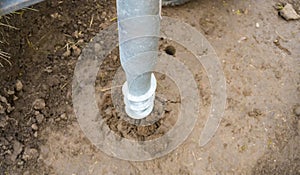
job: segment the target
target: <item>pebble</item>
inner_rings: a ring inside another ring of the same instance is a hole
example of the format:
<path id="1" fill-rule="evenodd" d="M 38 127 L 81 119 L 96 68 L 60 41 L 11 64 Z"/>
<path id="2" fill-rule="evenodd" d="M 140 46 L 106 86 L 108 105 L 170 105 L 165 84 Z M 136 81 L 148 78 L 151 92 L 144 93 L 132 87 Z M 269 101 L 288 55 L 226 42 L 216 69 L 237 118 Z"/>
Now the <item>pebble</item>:
<path id="1" fill-rule="evenodd" d="M 25 161 L 33 159 L 38 158 L 39 155 L 38 150 L 37 150 L 33 148 L 26 147 L 23 154 L 22 159 L 27 160 Z"/>
<path id="2" fill-rule="evenodd" d="M 19 166 L 23 166 L 24 165 L 24 161 L 20 160 L 22 161 L 17 162 L 18 167 Z"/>
<path id="3" fill-rule="evenodd" d="M 64 114 L 61 114 L 60 118 L 63 120 L 67 120 L 68 118 L 66 114 L 67 113 L 62 113 Z"/>
<path id="4" fill-rule="evenodd" d="M 167 46 L 165 49 L 165 52 L 169 55 L 175 55 L 176 54 L 176 50 L 175 47 L 170 45 L 171 46 Z"/>
<path id="5" fill-rule="evenodd" d="M 107 15 L 108 14 L 104 11 L 103 13 L 102 11 L 101 18 L 104 19 L 105 19 Z"/>
<path id="6" fill-rule="evenodd" d="M 50 16 L 55 19 L 60 18 L 62 16 L 57 12 L 50 15 Z"/>
<path id="7" fill-rule="evenodd" d="M 42 123 L 44 119 L 44 115 L 39 113 L 39 114 L 36 115 L 36 120 L 38 124 L 41 124 Z"/>
<path id="8" fill-rule="evenodd" d="M 44 100 L 42 99 L 36 99 L 33 104 L 33 108 L 36 110 L 40 110 L 44 109 L 46 105 Z"/>
<path id="9" fill-rule="evenodd" d="M 18 97 L 14 95 L 13 98 L 14 102 L 15 101 L 19 99 Z"/>
<path id="10" fill-rule="evenodd" d="M 118 56 L 114 55 L 112 58 L 114 62 L 118 61 Z"/>
<path id="11" fill-rule="evenodd" d="M 18 155 L 22 152 L 24 145 L 19 142 L 20 141 L 15 140 L 13 143 L 13 154 L 11 155 L 11 159 L 13 162 L 16 161 Z"/>
<path id="12" fill-rule="evenodd" d="M 294 112 L 296 116 L 300 116 L 300 105 L 296 107 L 295 106 Z"/>
<path id="13" fill-rule="evenodd" d="M 26 171 L 22 174 L 25 175 L 30 175 L 30 172 L 28 171 Z"/>
<path id="14" fill-rule="evenodd" d="M 5 116 L 7 117 L 0 118 L 0 128 L 3 128 L 8 124 L 7 119 L 9 117 Z M 0 112 L 0 114 L 1 114 L 1 113 Z"/>
<path id="15" fill-rule="evenodd" d="M 255 26 L 257 27 L 255 28 L 257 28 L 261 27 L 260 26 L 259 22 L 258 24 L 257 22 Z"/>
<path id="16" fill-rule="evenodd" d="M 73 55 L 77 57 L 78 56 L 81 54 L 81 49 L 78 47 L 74 45 L 72 47 Z"/>
<path id="17" fill-rule="evenodd" d="M 7 110 L 7 113 L 11 113 L 15 108 L 16 107 L 12 107 L 9 103 L 6 110 Z"/>
<path id="18" fill-rule="evenodd" d="M 281 16 L 286 20 L 295 20 L 300 19 L 300 15 L 297 14 L 297 13 L 291 4 L 287 3 L 279 12 L 280 16 Z"/>
<path id="19" fill-rule="evenodd" d="M 8 103 L 6 98 L 0 95 L 0 102 L 2 102 L 6 104 Z"/>
<path id="20" fill-rule="evenodd" d="M 0 114 L 4 114 L 5 113 L 5 109 L 0 103 Z"/>
<path id="21" fill-rule="evenodd" d="M 248 39 L 248 38 L 244 36 L 245 37 L 241 37 L 238 41 L 238 43 L 240 43 Z"/>
<path id="22" fill-rule="evenodd" d="M 37 124 L 33 124 L 32 123 L 31 128 L 36 131 L 37 129 L 38 131 L 38 127 Z"/>
<path id="23" fill-rule="evenodd" d="M 14 95 L 15 93 L 15 91 L 13 90 L 7 90 L 7 94 L 10 95 Z"/>
<path id="24" fill-rule="evenodd" d="M 21 81 L 19 80 L 17 80 L 15 85 L 16 91 L 21 91 L 23 89 L 23 85 Z"/>

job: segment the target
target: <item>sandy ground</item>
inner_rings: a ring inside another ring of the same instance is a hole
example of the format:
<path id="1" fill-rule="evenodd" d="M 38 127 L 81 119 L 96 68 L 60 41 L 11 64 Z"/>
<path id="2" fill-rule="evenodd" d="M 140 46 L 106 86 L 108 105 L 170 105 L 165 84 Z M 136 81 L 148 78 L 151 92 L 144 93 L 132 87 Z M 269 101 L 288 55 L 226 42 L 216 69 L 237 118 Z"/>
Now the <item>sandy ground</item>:
<path id="1" fill-rule="evenodd" d="M 195 0 L 182 6 L 163 9 L 163 15 L 179 19 L 191 25 L 204 34 L 215 50 L 222 64 L 227 84 L 227 102 L 225 114 L 217 132 L 211 141 L 201 148 L 197 141 L 208 113 L 210 103 L 208 79 L 203 67 L 190 61 L 193 71 L 199 71 L 198 81 L 201 90 L 203 103 L 197 124 L 191 134 L 185 142 L 170 154 L 154 160 L 142 162 L 134 162 L 116 159 L 98 150 L 86 137 L 80 128 L 73 111 L 71 94 L 73 71 L 81 50 L 96 34 L 113 23 L 116 16 L 115 1 L 47 1 L 34 6 L 37 11 L 27 10 L 22 14 L 11 15 L 8 20 L 10 24 L 19 28 L 19 30 L 1 27 L 1 35 L 4 39 L 1 49 L 11 54 L 11 66 L 0 60 L 4 64 L 4 68 L 0 68 L 0 126 L 1 130 L 0 141 L 0 174 L 67 174 L 191 174 L 300 174 L 300 122 L 299 118 L 300 92 L 300 21 L 287 21 L 281 18 L 274 6 L 277 1 L 240 0 L 222 1 Z M 111 71 L 99 73 L 96 88 L 109 87 L 112 75 Z M 177 51 L 176 56 L 180 57 L 186 53 L 180 46 L 173 44 Z M 300 4 L 296 0 L 291 2 L 299 14 Z M 119 65 L 118 59 L 114 59 L 113 65 Z M 113 52 L 110 57 L 115 58 L 118 52 Z"/>

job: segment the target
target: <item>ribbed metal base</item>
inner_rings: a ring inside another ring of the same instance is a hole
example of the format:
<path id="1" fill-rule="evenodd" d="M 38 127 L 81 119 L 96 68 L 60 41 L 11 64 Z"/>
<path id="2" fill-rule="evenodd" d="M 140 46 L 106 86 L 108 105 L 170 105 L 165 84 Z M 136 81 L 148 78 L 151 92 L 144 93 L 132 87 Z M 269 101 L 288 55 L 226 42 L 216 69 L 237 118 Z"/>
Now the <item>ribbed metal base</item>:
<path id="1" fill-rule="evenodd" d="M 156 81 L 154 74 L 151 74 L 151 84 L 150 88 L 144 95 L 138 96 L 134 96 L 129 93 L 128 84 L 129 83 L 125 82 L 122 88 L 122 90 L 124 97 L 125 106 L 125 110 L 128 116 L 134 119 L 142 119 L 148 116 L 152 111 L 154 107 L 155 92 L 157 84 Z"/>

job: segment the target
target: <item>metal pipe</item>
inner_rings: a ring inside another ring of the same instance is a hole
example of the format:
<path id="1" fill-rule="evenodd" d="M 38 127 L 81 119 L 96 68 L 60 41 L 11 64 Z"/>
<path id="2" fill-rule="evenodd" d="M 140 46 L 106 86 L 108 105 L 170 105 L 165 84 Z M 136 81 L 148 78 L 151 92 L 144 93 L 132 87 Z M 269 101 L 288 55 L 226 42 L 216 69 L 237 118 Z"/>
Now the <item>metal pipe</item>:
<path id="1" fill-rule="evenodd" d="M 121 63 L 126 75 L 127 80 L 123 86 L 123 91 L 126 113 L 132 118 L 137 119 L 141 119 L 149 115 L 153 110 L 156 86 L 156 80 L 154 76 L 151 72 L 155 65 L 157 57 L 158 46 L 160 26 L 160 0 L 117 0 L 118 27 L 119 35 L 119 47 Z"/>
<path id="2" fill-rule="evenodd" d="M 0 0 L 0 16 L 13 12 L 18 10 L 29 6 L 40 2 L 44 0 Z"/>

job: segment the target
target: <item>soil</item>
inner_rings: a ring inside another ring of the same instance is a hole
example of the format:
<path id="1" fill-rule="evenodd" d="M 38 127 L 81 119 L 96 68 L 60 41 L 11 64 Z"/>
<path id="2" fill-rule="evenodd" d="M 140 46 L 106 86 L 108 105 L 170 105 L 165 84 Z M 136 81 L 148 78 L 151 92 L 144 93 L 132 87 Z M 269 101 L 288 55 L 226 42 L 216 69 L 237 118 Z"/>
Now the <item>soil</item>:
<path id="1" fill-rule="evenodd" d="M 11 54 L 10 63 L 0 58 L 0 62 L 5 67 L 0 67 L 0 174 L 155 174 L 300 174 L 300 118 L 299 114 L 300 98 L 300 24 L 300 20 L 286 21 L 279 15 L 275 7 L 279 1 L 221 0 L 194 0 L 182 6 L 163 8 L 163 15 L 179 19 L 191 25 L 204 34 L 215 49 L 220 59 L 227 82 L 227 104 L 224 117 L 216 134 L 206 146 L 200 147 L 197 141 L 207 117 L 211 101 L 208 77 L 202 66 L 178 44 L 162 40 L 160 49 L 188 64 L 197 82 L 202 103 L 198 122 L 188 139 L 178 148 L 166 156 L 154 160 L 142 162 L 131 162 L 110 157 L 96 148 L 84 135 L 76 119 L 72 105 L 72 79 L 75 66 L 82 49 L 100 31 L 116 21 L 116 5 L 114 1 L 59 1 L 49 0 L 17 13 L 1 19 L 1 23 L 7 23 L 19 29 L 0 26 L 1 50 Z M 111 130 L 123 137 L 135 140 L 147 140 L 159 137 L 169 130 L 174 124 L 178 107 L 180 103 L 178 90 L 172 80 L 161 74 L 156 74 L 159 84 L 157 93 L 165 98 L 156 98 L 155 116 L 164 116 L 155 122 L 139 121 L 140 126 L 134 126 L 138 122 L 116 113 L 116 107 L 112 103 L 109 89 L 116 69 L 120 66 L 117 48 L 106 59 L 105 63 L 99 72 L 95 87 L 98 94 L 98 106 L 105 115 L 103 116 Z M 300 13 L 300 3 L 296 0 L 290 0 L 297 13 Z M 121 94 L 119 86 L 116 91 Z"/>

